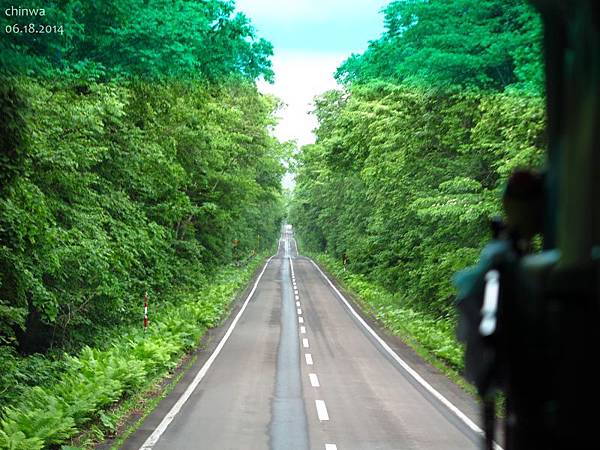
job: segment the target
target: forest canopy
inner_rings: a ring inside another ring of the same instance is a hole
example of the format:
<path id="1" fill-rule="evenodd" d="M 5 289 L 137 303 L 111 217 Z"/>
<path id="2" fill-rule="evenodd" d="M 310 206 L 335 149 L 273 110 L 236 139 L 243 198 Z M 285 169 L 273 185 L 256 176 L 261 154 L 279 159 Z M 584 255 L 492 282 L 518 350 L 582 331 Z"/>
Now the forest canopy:
<path id="1" fill-rule="evenodd" d="M 536 93 L 542 91 L 541 21 L 531 5 L 522 0 L 401 0 L 392 2 L 384 9 L 385 21 L 385 31 L 381 37 L 371 42 L 366 52 L 352 55 L 337 69 L 336 78 L 343 83 L 363 83 L 374 80 L 427 85 L 448 89 L 452 87 L 502 90 L 509 85 Z"/>
<path id="2" fill-rule="evenodd" d="M 235 6 L 233 2 L 222 0 L 111 0 L 96 1 L 76 0 L 32 0 L 26 3 L 29 10 L 43 9 L 46 15 L 34 17 L 36 25 L 61 26 L 60 30 L 44 34 L 43 38 L 28 33 L 8 32 L 0 42 L 0 67 L 9 73 L 42 76 L 81 77 L 102 80 L 118 77 L 136 76 L 151 79 L 171 77 L 217 81 L 229 76 L 254 80 L 261 76 L 270 81 L 273 76 L 270 59 L 273 53 L 272 44 L 257 36 L 251 22 L 243 13 L 234 12 Z M 32 22 L 32 15 L 7 15 L 3 12 L 13 4 L 7 0 L 1 0 L 0 30 L 10 26 L 23 27 Z"/>

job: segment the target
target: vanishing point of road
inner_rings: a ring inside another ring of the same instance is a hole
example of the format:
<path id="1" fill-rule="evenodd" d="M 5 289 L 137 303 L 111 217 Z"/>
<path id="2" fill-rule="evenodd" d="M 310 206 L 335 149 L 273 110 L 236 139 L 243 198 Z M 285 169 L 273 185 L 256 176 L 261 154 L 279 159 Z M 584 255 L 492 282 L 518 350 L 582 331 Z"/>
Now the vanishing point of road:
<path id="1" fill-rule="evenodd" d="M 388 449 L 417 450 L 464 450 L 481 448 L 481 431 L 477 423 L 477 406 L 473 400 L 396 339 L 375 330 L 311 259 L 298 255 L 295 239 L 287 230 L 280 239 L 278 253 L 269 260 L 247 290 L 209 352 L 199 358 L 196 366 L 124 444 L 124 449 L 141 450 L 246 450 L 364 450 Z"/>

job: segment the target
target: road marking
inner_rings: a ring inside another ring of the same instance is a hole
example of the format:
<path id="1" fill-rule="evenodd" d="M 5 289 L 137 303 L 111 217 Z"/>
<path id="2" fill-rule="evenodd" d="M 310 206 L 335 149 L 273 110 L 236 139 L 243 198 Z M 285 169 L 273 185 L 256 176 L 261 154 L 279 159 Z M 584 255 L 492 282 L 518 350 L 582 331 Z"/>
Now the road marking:
<path id="1" fill-rule="evenodd" d="M 306 334 L 306 330 L 305 326 L 301 326 L 300 329 L 300 333 L 302 334 Z"/>
<path id="2" fill-rule="evenodd" d="M 306 364 L 309 365 L 313 365 L 313 361 L 312 356 L 310 353 L 306 353 L 305 356 Z"/>
<path id="3" fill-rule="evenodd" d="M 318 417 L 320 421 L 327 421 L 330 419 L 329 418 L 325 402 L 322 400 L 315 400 L 315 401 L 317 412 Z"/>
<path id="4" fill-rule="evenodd" d="M 300 322 L 301 324 L 305 322 L 304 321 L 303 317 L 298 317 L 299 324 Z"/>
<path id="5" fill-rule="evenodd" d="M 302 314 L 302 312 L 301 308 L 297 308 L 297 314 L 300 315 Z"/>
<path id="6" fill-rule="evenodd" d="M 297 296 L 298 294 L 299 293 L 297 289 L 295 289 L 294 292 Z"/>
<path id="7" fill-rule="evenodd" d="M 302 341 L 303 347 L 305 348 L 309 348 L 309 343 L 307 338 L 303 338 Z"/>
<path id="8" fill-rule="evenodd" d="M 453 413 L 468 427 L 477 434 L 484 435 L 483 430 L 477 425 L 457 407 L 453 404 L 434 388 L 402 359 L 393 350 L 364 320 L 354 309 L 339 290 L 335 286 L 327 276 L 313 260 L 311 262 L 324 278 L 333 290 L 342 301 L 351 313 L 357 320 L 378 343 L 411 377 Z M 503 450 L 503 448 L 494 442 L 494 450 Z"/>
<path id="9" fill-rule="evenodd" d="M 319 381 L 317 376 L 315 373 L 311 373 L 310 372 L 309 377 L 311 384 L 312 387 L 320 387 Z"/>
<path id="10" fill-rule="evenodd" d="M 299 300 L 300 299 L 299 295 L 295 295 L 295 300 Z"/>
<path id="11" fill-rule="evenodd" d="M 193 393 L 208 371 L 220 353 L 233 331 L 245 310 L 250 300 L 253 296 L 261 279 L 273 257 L 269 257 L 262 270 L 256 280 L 251 290 L 238 313 L 233 320 L 222 339 L 187 388 L 179 398 L 175 404 L 163 419 L 154 431 L 143 444 L 140 450 L 148 450 L 152 449 L 183 406 Z"/>
<path id="12" fill-rule="evenodd" d="M 325 450 L 337 450 L 337 446 L 334 444 L 325 444 Z"/>
<path id="13" fill-rule="evenodd" d="M 300 307 L 300 302 L 298 301 L 296 301 L 296 306 L 299 307 Z"/>

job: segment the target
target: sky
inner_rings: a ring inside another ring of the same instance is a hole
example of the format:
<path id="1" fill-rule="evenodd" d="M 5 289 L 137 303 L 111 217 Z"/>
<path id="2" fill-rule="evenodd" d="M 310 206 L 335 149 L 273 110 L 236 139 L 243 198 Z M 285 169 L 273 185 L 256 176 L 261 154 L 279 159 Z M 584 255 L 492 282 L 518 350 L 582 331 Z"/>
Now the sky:
<path id="1" fill-rule="evenodd" d="M 256 29 L 257 36 L 267 39 L 274 45 L 273 67 L 275 74 L 275 83 L 271 85 L 261 81 L 258 88 L 263 92 L 274 94 L 287 105 L 279 114 L 280 120 L 274 134 L 281 140 L 295 140 L 299 146 L 315 142 L 313 131 L 317 125 L 316 119 L 310 113 L 313 97 L 337 86 L 332 75 L 338 66 L 353 53 L 361 53 L 367 48 L 369 41 L 377 39 L 383 31 L 383 14 L 379 11 L 392 0 L 236 0 L 237 9 L 249 17 Z M 283 184 L 289 185 L 292 181 L 288 177 Z"/>

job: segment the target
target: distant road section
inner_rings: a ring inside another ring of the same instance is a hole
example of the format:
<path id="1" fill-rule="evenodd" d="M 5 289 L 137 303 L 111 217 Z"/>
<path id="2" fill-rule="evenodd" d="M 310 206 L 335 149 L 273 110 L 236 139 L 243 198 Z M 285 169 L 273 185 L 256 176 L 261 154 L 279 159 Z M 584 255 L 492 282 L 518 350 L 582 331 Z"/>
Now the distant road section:
<path id="1" fill-rule="evenodd" d="M 367 325 L 340 296 L 332 284 L 310 259 L 299 256 L 291 228 L 284 227 L 277 254 L 268 261 L 241 308 L 216 347 L 188 387 L 169 410 L 155 413 L 163 415 L 159 424 L 150 428 L 143 426 L 125 445 L 125 449 L 188 450 L 197 449 L 351 450 L 397 449 L 410 450 L 464 450 L 480 448 L 480 430 L 472 420 L 476 406 L 456 389 L 445 387 L 447 392 L 441 393 L 409 366 L 403 367 L 369 330 Z M 428 379 L 439 380 L 439 376 L 421 361 L 418 366 Z M 468 409 L 469 416 L 455 405 L 456 401 Z"/>

